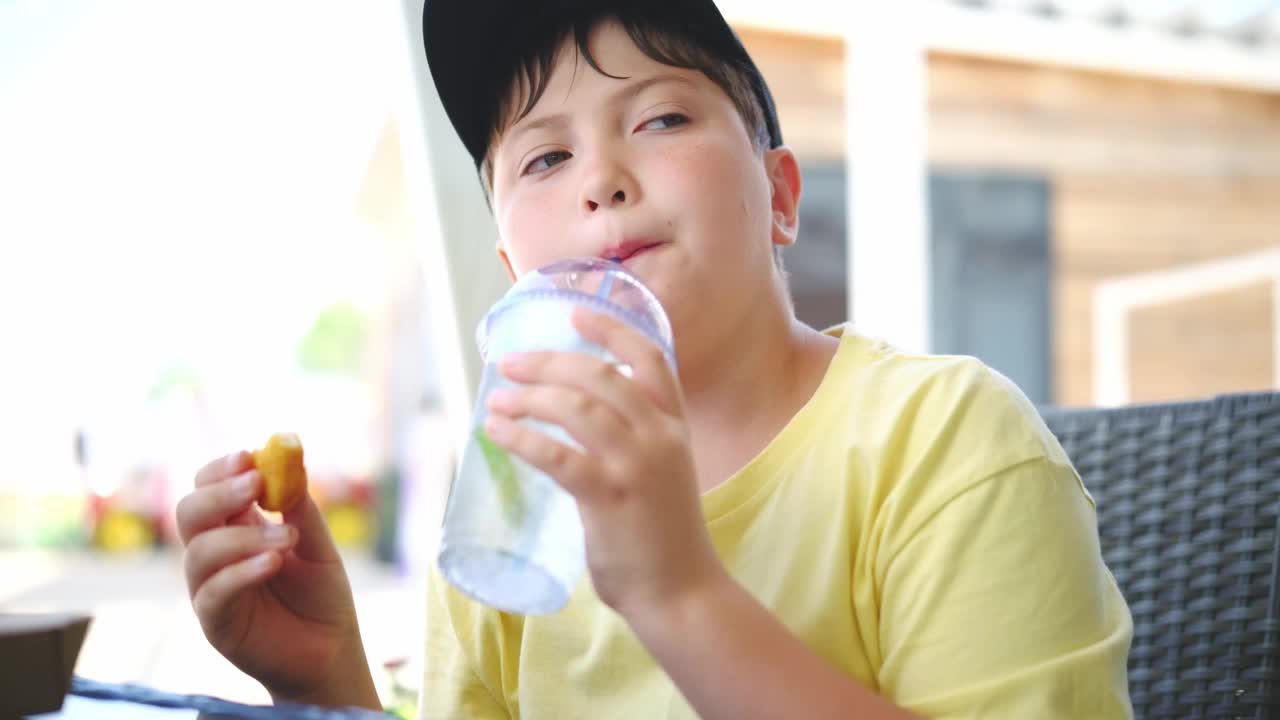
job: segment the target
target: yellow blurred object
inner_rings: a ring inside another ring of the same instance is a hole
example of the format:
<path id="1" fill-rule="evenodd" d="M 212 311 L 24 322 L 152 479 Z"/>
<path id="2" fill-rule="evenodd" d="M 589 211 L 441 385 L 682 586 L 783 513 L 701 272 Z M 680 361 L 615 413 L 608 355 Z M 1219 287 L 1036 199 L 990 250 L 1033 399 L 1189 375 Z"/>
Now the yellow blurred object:
<path id="1" fill-rule="evenodd" d="M 135 550 L 151 546 L 155 541 L 155 530 L 147 519 L 133 512 L 118 510 L 109 510 L 100 519 L 95 534 L 95 544 L 101 549 L 113 552 Z"/>
<path id="2" fill-rule="evenodd" d="M 264 448 L 252 452 L 255 465 L 264 478 L 264 488 L 259 504 L 263 509 L 276 512 L 284 512 L 297 503 L 306 494 L 307 478 L 303 457 L 303 449 L 299 437 L 292 433 L 276 433 L 271 436 Z"/>
<path id="3" fill-rule="evenodd" d="M 364 546 L 370 542 L 373 534 L 373 523 L 370 510 L 352 504 L 342 503 L 324 509 L 324 517 L 336 544 L 341 547 L 349 547 Z"/>

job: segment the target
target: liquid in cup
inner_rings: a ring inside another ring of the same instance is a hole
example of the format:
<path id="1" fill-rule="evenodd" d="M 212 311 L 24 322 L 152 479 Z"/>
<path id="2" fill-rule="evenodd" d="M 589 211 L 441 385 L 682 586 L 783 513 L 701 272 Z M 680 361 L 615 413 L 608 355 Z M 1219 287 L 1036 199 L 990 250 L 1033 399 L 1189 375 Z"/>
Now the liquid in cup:
<path id="1" fill-rule="evenodd" d="M 526 275 L 489 311 L 476 333 L 484 365 L 468 440 L 447 504 L 438 562 L 442 575 L 465 594 L 498 609 L 519 614 L 545 614 L 557 611 L 568 601 L 585 570 L 585 549 L 582 524 L 575 500 L 547 475 L 497 446 L 485 435 L 486 399 L 491 391 L 513 384 L 496 369 L 503 356 L 511 352 L 552 351 L 584 352 L 616 363 L 606 350 L 581 338 L 570 322 L 573 310 L 581 305 L 621 320 L 659 344 L 674 372 L 675 366 L 670 323 L 656 297 L 621 264 L 597 259 L 567 259 Z M 571 447 L 580 447 L 562 428 L 532 419 L 519 421 Z"/>

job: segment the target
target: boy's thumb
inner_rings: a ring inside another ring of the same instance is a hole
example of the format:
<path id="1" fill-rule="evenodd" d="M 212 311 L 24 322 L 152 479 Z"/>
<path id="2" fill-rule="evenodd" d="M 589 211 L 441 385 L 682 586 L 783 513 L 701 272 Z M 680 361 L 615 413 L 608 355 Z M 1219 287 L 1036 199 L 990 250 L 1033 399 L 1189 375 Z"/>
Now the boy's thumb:
<path id="1" fill-rule="evenodd" d="M 309 494 L 305 494 L 301 500 L 283 514 L 284 522 L 297 529 L 299 536 L 293 552 L 300 558 L 308 561 L 327 562 L 340 559 L 339 555 L 323 515 Z"/>

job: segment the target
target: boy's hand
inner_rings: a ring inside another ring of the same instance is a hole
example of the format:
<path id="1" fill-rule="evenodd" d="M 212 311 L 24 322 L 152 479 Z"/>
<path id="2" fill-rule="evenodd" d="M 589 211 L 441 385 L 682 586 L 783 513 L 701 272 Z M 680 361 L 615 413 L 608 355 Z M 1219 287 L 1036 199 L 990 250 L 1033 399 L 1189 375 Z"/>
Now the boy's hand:
<path id="1" fill-rule="evenodd" d="M 364 655 L 349 582 L 322 515 L 308 495 L 284 514 L 285 524 L 272 524 L 252 505 L 262 492 L 262 478 L 248 453 L 242 452 L 211 462 L 196 474 L 194 491 L 179 501 L 176 513 L 179 532 L 186 549 L 184 561 L 186 579 L 193 606 L 204 633 L 213 647 L 240 669 L 262 683 L 275 699 L 330 705 L 361 705 L 378 709 L 378 701 Z"/>
<path id="2" fill-rule="evenodd" d="M 680 387 L 658 346 L 639 332 L 607 316 L 580 309 L 574 315 L 574 325 L 586 339 L 602 346 L 630 370 L 630 378 L 614 365 L 584 353 L 538 353 L 505 357 L 500 367 L 504 375 L 523 386 L 492 393 L 488 399 L 489 417 L 485 429 L 493 441 L 555 478 L 577 500 L 585 528 L 588 564 L 596 592 L 603 601 L 629 619 L 634 610 L 652 610 L 714 585 L 728 576 L 713 549 L 704 522 Z M 562 427 L 584 448 L 580 451 L 515 421 L 529 416 Z"/>

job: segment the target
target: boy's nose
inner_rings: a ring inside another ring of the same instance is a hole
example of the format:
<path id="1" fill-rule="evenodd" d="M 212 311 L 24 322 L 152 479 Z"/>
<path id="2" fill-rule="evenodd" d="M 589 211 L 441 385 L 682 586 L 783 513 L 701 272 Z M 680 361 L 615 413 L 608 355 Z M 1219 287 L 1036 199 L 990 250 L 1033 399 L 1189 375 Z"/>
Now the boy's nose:
<path id="1" fill-rule="evenodd" d="M 635 203 L 638 198 L 638 188 L 623 172 L 616 170 L 602 172 L 584 184 L 582 196 L 582 206 L 587 213 L 593 213 L 602 208 L 613 208 Z"/>
<path id="2" fill-rule="evenodd" d="M 614 205 L 621 205 L 626 203 L 626 194 L 624 190 L 619 189 L 610 197 L 608 203 L 602 203 L 590 197 L 586 198 L 586 206 L 588 210 L 593 211 L 597 210 L 601 204 Z"/>

